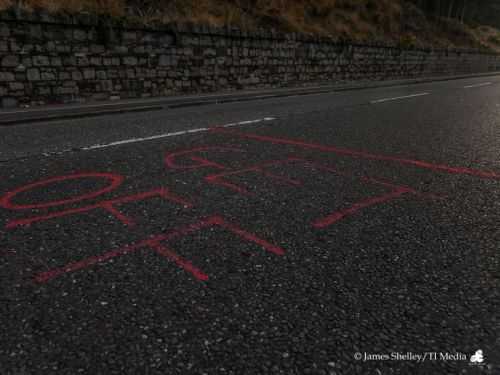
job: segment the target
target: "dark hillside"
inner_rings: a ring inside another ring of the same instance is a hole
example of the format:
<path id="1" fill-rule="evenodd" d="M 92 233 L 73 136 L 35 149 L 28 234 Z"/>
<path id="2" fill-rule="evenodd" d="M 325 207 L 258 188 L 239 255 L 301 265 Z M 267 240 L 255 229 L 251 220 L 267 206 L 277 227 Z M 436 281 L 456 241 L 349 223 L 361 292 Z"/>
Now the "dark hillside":
<path id="1" fill-rule="evenodd" d="M 0 0 L 0 8 L 16 8 L 29 11 L 37 11 L 102 14 L 131 19 L 146 25 L 176 22 L 238 27 L 243 29 L 272 28 L 283 31 L 319 34 L 340 39 L 348 39 L 360 41 L 377 41 L 420 46 L 455 47 L 476 48 L 480 47 L 500 50 L 500 33 L 497 29 L 500 25 L 500 0 L 476 1 L 466 0 L 253 0 L 54 0 Z"/>

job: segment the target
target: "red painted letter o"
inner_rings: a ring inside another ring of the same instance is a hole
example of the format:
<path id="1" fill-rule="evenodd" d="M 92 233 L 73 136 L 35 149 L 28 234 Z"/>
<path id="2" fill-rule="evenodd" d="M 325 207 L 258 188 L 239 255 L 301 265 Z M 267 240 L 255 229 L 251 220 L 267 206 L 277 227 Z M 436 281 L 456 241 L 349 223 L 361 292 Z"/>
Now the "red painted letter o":
<path id="1" fill-rule="evenodd" d="M 91 199 L 113 190 L 120 186 L 124 179 L 123 176 L 109 173 L 80 173 L 70 175 L 60 176 L 40 181 L 20 187 L 12 191 L 5 194 L 0 200 L 0 206 L 9 209 L 14 210 L 35 209 L 52 207 L 82 201 L 87 199 Z M 68 180 L 83 179 L 85 178 L 99 178 L 106 179 L 110 181 L 109 185 L 99 190 L 71 198 L 43 203 L 37 204 L 16 204 L 12 203 L 12 199 L 17 195 L 23 192 L 29 191 L 36 188 Z"/>

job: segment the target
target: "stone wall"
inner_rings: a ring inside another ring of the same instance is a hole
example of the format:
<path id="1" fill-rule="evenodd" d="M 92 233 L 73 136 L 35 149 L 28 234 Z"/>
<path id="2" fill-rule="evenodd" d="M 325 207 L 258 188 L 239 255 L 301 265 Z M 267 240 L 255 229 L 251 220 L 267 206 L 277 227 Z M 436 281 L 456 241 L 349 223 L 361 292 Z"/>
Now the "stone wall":
<path id="1" fill-rule="evenodd" d="M 149 29 L 119 25 L 112 22 L 87 18 L 53 17 L 26 15 L 21 19 L 11 14 L 0 14 L 0 95 L 2 107 L 83 101 L 148 97 L 176 94 L 331 83 L 358 80 L 380 80 L 427 76 L 488 72 L 500 70 L 500 55 L 470 51 L 418 49 L 403 49 L 395 46 L 350 44 L 302 35 L 261 32 L 246 33 L 241 31 L 200 27 L 157 27 Z"/>

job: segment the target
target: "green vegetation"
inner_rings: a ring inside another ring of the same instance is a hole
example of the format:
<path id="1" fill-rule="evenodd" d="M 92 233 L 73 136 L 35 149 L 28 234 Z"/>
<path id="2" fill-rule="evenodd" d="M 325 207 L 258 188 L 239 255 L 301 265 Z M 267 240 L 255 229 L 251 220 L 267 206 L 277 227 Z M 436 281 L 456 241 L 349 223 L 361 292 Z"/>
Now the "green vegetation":
<path id="1" fill-rule="evenodd" d="M 102 14 L 131 19 L 147 25 L 171 22 L 205 24 L 216 26 L 235 26 L 243 29 L 270 28 L 285 31 L 317 34 L 342 39 L 399 43 L 406 46 L 471 47 L 484 47 L 500 51 L 500 32 L 495 28 L 500 26 L 500 0 L 298 0 L 98 0 L 0 0 L 0 8 L 16 8 L 31 11 L 42 9 L 54 13 L 60 12 Z"/>

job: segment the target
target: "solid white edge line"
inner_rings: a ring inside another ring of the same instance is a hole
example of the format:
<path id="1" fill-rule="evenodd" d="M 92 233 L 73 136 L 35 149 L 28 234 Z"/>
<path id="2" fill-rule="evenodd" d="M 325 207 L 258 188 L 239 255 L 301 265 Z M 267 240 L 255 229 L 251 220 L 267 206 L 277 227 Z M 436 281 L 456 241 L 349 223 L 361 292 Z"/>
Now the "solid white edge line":
<path id="1" fill-rule="evenodd" d="M 147 141 L 190 134 L 208 131 L 211 128 L 197 128 L 195 129 L 190 129 L 183 131 L 174 132 L 161 134 L 147 137 L 126 139 L 126 140 L 117 141 L 105 144 L 99 144 L 83 147 L 82 150 L 88 151 L 122 145 Z M 266 117 L 262 119 L 243 121 L 224 125 L 220 126 L 225 128 L 239 126 L 250 125 L 268 121 L 272 121 L 276 119 L 272 117 Z"/>
<path id="2" fill-rule="evenodd" d="M 493 83 L 491 82 L 486 82 L 484 83 L 476 84 L 472 85 L 464 86 L 465 89 L 472 88 L 481 87 L 485 86 L 490 85 Z"/>
<path id="3" fill-rule="evenodd" d="M 229 93 L 227 94 L 198 95 L 184 96 L 176 98 L 171 98 L 167 97 L 163 98 L 156 98 L 145 103 L 132 101 L 130 102 L 126 101 L 124 102 L 106 103 L 91 105 L 73 105 L 70 109 L 90 109 L 98 107 L 117 106 L 132 104 L 132 105 L 139 104 L 146 106 L 151 105 L 170 104 L 174 104 L 177 102 L 189 99 L 213 99 L 215 100 L 222 99 L 236 95 L 233 93 Z M 9 111 L 2 112 L 2 114 L 14 114 L 23 113 L 27 112 L 23 110 Z M 304 89 L 303 87 L 289 88 L 286 92 L 291 92 L 300 91 Z M 304 87 L 308 90 L 322 89 L 326 86 L 312 86 L 310 87 Z M 50 111 L 55 111 L 68 110 L 68 107 L 60 107 L 56 108 L 51 108 Z M 263 93 L 264 94 L 256 97 L 257 98 L 263 98 L 277 95 L 274 93 L 267 94 Z M 252 92 L 244 92 L 240 94 L 255 94 Z M 33 112 L 39 111 L 38 109 L 34 109 Z M 259 92 L 255 92 L 257 95 Z"/>
<path id="4" fill-rule="evenodd" d="M 428 95 L 430 95 L 430 93 L 426 92 L 425 93 L 421 93 L 404 96 L 389 98 L 385 98 L 371 101 L 370 103 L 373 104 L 382 103 L 392 101 L 400 100 L 417 97 Z"/>

